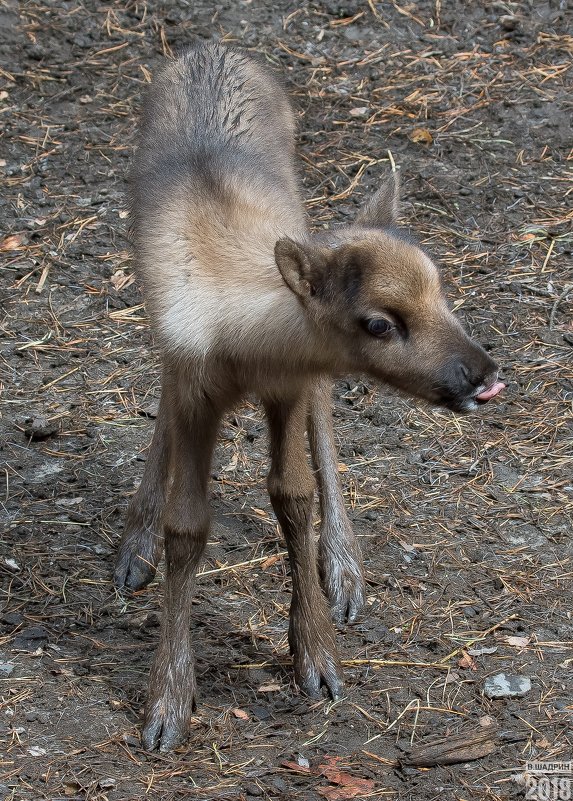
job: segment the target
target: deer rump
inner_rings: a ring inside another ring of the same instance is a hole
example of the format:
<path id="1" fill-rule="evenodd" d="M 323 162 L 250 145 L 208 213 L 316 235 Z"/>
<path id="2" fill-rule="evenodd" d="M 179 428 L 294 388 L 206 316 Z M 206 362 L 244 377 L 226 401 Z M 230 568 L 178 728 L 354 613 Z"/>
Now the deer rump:
<path id="1" fill-rule="evenodd" d="M 244 53 L 218 44 L 202 44 L 169 61 L 152 83 L 144 105 L 131 183 L 132 221 L 135 259 L 163 362 L 161 404 L 142 482 L 130 503 L 116 564 L 115 583 L 119 588 L 140 589 L 150 582 L 165 548 L 166 583 L 159 643 L 152 665 L 143 731 L 144 746 L 168 751 L 188 737 L 196 699 L 190 613 L 196 569 L 204 551 L 210 524 L 208 489 L 211 458 L 222 415 L 248 392 L 256 392 L 263 402 L 269 427 L 271 466 L 267 482 L 270 498 L 287 544 L 292 578 L 289 639 L 296 682 L 307 695 L 319 697 L 324 686 L 334 699 L 342 693 L 343 677 L 332 621 L 353 622 L 365 600 L 362 558 L 345 509 L 332 428 L 330 376 L 346 372 L 363 372 L 416 397 L 462 412 L 473 410 L 501 392 L 496 365 L 477 343 L 470 339 L 448 307 L 438 272 L 428 255 L 396 228 L 398 178 L 392 174 L 351 224 L 312 234 L 308 229 L 294 165 L 294 114 L 278 79 Z M 313 527 L 314 484 L 318 485 L 321 523 L 317 549 Z M 314 472 L 308 464 L 305 439 L 307 432 Z"/>

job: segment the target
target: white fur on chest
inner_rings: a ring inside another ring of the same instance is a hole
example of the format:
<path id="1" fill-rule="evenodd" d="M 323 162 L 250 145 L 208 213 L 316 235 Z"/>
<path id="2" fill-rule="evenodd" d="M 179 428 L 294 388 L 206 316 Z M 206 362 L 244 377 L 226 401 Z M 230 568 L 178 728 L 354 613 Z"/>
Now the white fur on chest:
<path id="1" fill-rule="evenodd" d="M 161 342 L 166 350 L 195 359 L 205 360 L 210 356 L 242 359 L 246 355 L 270 358 L 275 351 L 282 351 L 285 339 L 292 339 L 292 346 L 297 351 L 300 328 L 296 321 L 298 314 L 295 300 L 286 286 L 269 286 L 246 279 L 240 284 L 236 282 L 221 283 L 212 278 L 180 275 L 163 289 L 157 321 Z"/>

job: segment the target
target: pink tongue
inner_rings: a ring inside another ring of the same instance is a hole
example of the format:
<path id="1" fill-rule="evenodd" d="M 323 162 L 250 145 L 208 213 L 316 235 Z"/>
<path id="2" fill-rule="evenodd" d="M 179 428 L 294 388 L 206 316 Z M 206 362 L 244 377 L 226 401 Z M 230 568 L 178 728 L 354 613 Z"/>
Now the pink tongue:
<path id="1" fill-rule="evenodd" d="M 495 397 L 504 389 L 506 385 L 500 381 L 496 381 L 493 385 L 476 396 L 477 400 L 487 401 Z"/>

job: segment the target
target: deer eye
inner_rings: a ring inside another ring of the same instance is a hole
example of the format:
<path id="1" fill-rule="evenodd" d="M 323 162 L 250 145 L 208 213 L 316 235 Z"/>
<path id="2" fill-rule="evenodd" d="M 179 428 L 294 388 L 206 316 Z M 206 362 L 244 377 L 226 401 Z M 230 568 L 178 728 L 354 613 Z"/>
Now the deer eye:
<path id="1" fill-rule="evenodd" d="M 378 338 L 384 338 L 395 328 L 394 324 L 384 318 L 374 318 L 365 321 L 365 328 L 369 334 Z"/>

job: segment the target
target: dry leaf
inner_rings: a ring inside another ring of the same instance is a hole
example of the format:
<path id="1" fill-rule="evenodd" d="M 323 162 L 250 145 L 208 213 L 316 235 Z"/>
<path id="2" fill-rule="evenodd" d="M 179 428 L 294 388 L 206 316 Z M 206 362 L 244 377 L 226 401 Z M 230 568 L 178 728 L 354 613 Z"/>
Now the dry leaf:
<path id="1" fill-rule="evenodd" d="M 21 233 L 7 236 L 0 244 L 0 250 L 5 251 L 20 250 L 24 244 L 27 238 L 25 233 Z"/>
<path id="2" fill-rule="evenodd" d="M 237 718 L 242 720 L 246 720 L 246 721 L 250 720 L 250 716 L 249 715 L 246 711 L 239 708 L 235 708 L 231 710 L 233 715 Z"/>
<path id="3" fill-rule="evenodd" d="M 221 468 L 222 472 L 230 472 L 235 470 L 237 466 L 238 460 L 238 452 L 235 452 L 227 465 Z"/>
<path id="4" fill-rule="evenodd" d="M 355 779 L 354 784 L 352 785 L 334 786 L 321 788 L 317 788 L 317 792 L 329 801 L 344 801 L 365 796 L 372 791 L 374 784 L 373 780 L 363 779 Z"/>
<path id="5" fill-rule="evenodd" d="M 258 687 L 257 692 L 273 692 L 281 690 L 281 686 L 275 683 L 270 683 L 268 684 L 264 684 Z"/>
<path id="6" fill-rule="evenodd" d="M 309 766 L 305 766 L 293 761 L 281 761 L 281 766 L 292 771 L 300 773 L 308 774 L 312 771 Z"/>
<path id="7" fill-rule="evenodd" d="M 503 639 L 508 645 L 520 648 L 526 647 L 531 641 L 529 637 L 521 636 L 507 636 Z"/>
<path id="8" fill-rule="evenodd" d="M 266 511 L 259 508 L 253 507 L 251 507 L 252 511 L 257 515 L 261 517 L 267 517 L 268 515 Z"/>
<path id="9" fill-rule="evenodd" d="M 458 666 L 463 669 L 477 670 L 477 664 L 474 658 L 466 652 L 462 651 L 462 657 L 458 661 Z"/>
<path id="10" fill-rule="evenodd" d="M 273 555 L 275 556 L 271 556 L 262 562 L 260 566 L 262 570 L 265 570 L 277 563 L 282 557 L 278 555 Z"/>
<path id="11" fill-rule="evenodd" d="M 131 285 L 134 281 L 134 275 L 126 275 L 122 269 L 117 269 L 110 278 L 110 282 L 114 287 L 118 291 Z"/>
<path id="12" fill-rule="evenodd" d="M 412 130 L 409 136 L 410 140 L 415 143 L 421 144 L 428 145 L 432 144 L 433 138 L 429 130 L 424 128 L 417 128 Z"/>
<path id="13" fill-rule="evenodd" d="M 339 769 L 336 765 L 338 757 L 326 757 L 328 763 L 320 765 L 317 769 L 317 772 L 325 777 L 333 784 L 338 786 L 317 788 L 318 793 L 330 801 L 344 801 L 365 795 L 372 791 L 374 787 L 374 781 L 370 779 L 361 779 Z"/>
<path id="14" fill-rule="evenodd" d="M 367 114 L 369 110 L 368 107 L 357 107 L 352 109 L 348 112 L 350 116 L 355 117 L 363 116 L 363 115 Z"/>

